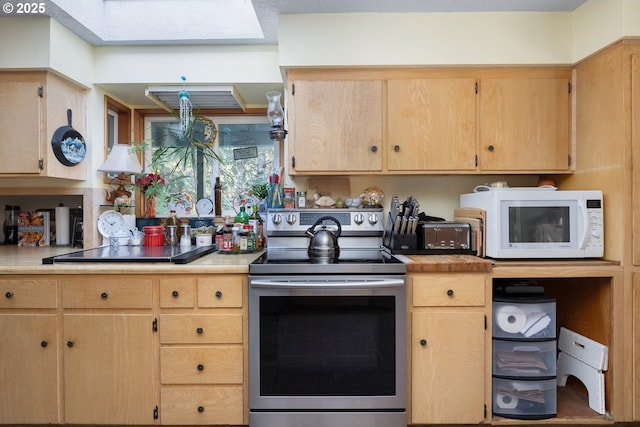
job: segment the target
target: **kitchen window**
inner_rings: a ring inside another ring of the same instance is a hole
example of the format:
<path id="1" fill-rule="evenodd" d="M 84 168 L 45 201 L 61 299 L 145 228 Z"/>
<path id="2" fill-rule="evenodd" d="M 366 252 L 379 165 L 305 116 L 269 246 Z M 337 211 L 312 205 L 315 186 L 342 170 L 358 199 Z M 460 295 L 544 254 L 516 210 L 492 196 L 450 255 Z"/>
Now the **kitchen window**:
<path id="1" fill-rule="evenodd" d="M 279 169 L 279 160 L 278 144 L 269 138 L 270 124 L 265 116 L 205 116 L 214 123 L 218 131 L 215 149 L 222 162 L 208 158 L 201 153 L 197 154 L 194 168 L 190 162 L 185 163 L 175 159 L 164 162 L 158 171 L 162 176 L 172 176 L 165 188 L 165 194 L 161 196 L 161 200 L 172 200 L 188 193 L 194 201 L 204 197 L 214 200 L 214 186 L 216 177 L 220 177 L 222 188 L 222 215 L 235 216 L 239 207 L 241 198 L 247 194 L 254 185 L 268 183 L 268 176 L 274 171 Z M 179 122 L 173 117 L 145 117 L 145 139 L 151 141 L 145 154 L 145 172 L 152 172 L 151 164 L 152 153 L 163 145 L 180 145 L 179 130 Z M 169 212 L 166 203 L 159 203 L 157 216 L 167 216 Z M 204 132 L 205 122 L 196 121 L 195 134 Z M 170 172 L 177 167 L 176 172 Z"/>

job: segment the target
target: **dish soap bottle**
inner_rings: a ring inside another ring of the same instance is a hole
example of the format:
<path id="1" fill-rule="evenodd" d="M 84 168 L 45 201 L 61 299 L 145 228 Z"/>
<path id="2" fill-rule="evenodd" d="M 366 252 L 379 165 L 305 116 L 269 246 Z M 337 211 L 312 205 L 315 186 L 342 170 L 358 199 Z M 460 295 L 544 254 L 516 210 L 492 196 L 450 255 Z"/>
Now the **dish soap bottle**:
<path id="1" fill-rule="evenodd" d="M 240 210 L 236 216 L 235 215 L 234 223 L 237 224 L 248 224 L 249 222 L 249 216 L 246 212 L 246 209 L 244 205 L 240 206 Z"/>

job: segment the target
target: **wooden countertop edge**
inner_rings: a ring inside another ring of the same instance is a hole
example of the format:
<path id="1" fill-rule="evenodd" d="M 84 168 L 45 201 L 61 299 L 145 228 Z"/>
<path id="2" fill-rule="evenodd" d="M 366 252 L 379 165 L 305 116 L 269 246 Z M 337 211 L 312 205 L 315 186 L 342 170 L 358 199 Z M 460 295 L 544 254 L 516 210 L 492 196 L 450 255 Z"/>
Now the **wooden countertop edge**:
<path id="1" fill-rule="evenodd" d="M 498 260 L 482 258 L 471 255 L 453 255 L 406 255 L 396 256 L 406 263 L 408 273 L 423 272 L 470 272 L 493 273 L 499 277 L 502 273 L 512 274 L 513 271 L 526 272 L 535 271 L 539 272 L 546 270 L 557 272 L 559 270 L 568 270 L 575 274 L 575 270 L 586 269 L 592 274 L 601 269 L 603 277 L 609 275 L 614 271 L 620 268 L 620 262 L 616 261 L 597 259 L 580 259 L 560 260 L 556 259 L 534 260 Z"/>

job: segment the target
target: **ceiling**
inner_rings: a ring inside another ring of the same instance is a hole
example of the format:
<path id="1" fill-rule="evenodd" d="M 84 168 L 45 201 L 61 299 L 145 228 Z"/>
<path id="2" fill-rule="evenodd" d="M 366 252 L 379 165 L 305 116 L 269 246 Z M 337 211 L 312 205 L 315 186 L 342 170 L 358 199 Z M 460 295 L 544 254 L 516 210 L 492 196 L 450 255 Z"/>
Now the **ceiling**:
<path id="1" fill-rule="evenodd" d="M 335 13 L 437 13 L 515 11 L 568 12 L 580 7 L 587 0 L 178 0 L 45 0 L 45 12 L 87 42 L 96 46 L 139 45 L 201 45 L 278 44 L 278 18 L 284 14 Z M 146 87 L 139 85 L 108 85 L 103 87 L 124 102 L 138 106 L 149 104 L 149 99 L 144 94 Z M 247 105 L 265 104 L 264 92 L 271 90 L 282 90 L 282 85 L 243 84 L 234 86 Z M 202 98 L 196 93 L 192 93 L 193 98 L 203 99 L 199 108 L 210 108 L 207 103 L 215 101 L 206 97 Z"/>

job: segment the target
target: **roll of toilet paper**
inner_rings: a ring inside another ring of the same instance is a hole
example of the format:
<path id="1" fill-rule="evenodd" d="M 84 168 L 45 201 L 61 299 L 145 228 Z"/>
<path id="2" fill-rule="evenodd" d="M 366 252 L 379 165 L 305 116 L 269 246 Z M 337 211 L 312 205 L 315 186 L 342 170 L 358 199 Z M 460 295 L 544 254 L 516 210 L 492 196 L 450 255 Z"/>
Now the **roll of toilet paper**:
<path id="1" fill-rule="evenodd" d="M 518 403 L 518 398 L 512 396 L 506 395 L 499 393 L 497 393 L 496 398 L 496 404 L 499 408 L 504 409 L 514 409 L 517 407 Z"/>
<path id="2" fill-rule="evenodd" d="M 60 206 L 55 208 L 55 223 L 56 241 L 56 245 L 68 245 L 70 242 L 70 208 L 68 207 Z"/>
<path id="3" fill-rule="evenodd" d="M 497 326 L 504 332 L 514 334 L 520 332 L 525 328 L 527 317 L 525 312 L 517 306 L 509 305 L 498 307 L 495 314 Z"/>

